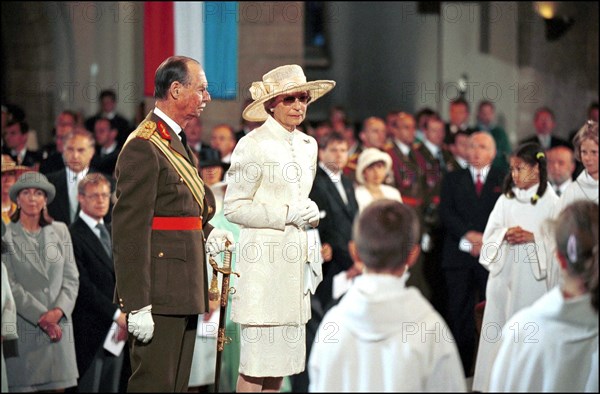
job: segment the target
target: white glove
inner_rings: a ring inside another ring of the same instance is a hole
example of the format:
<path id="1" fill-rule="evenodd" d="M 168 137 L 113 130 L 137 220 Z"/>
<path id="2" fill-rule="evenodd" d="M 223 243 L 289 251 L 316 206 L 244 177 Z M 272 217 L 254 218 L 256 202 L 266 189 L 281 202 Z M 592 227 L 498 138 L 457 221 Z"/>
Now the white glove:
<path id="1" fill-rule="evenodd" d="M 320 212 L 318 207 L 316 203 L 308 198 L 307 204 L 305 208 L 302 212 L 302 218 L 308 223 L 314 226 L 318 224 L 320 217 Z"/>
<path id="2" fill-rule="evenodd" d="M 134 335 L 137 339 L 143 343 L 147 343 L 152 339 L 154 330 L 154 323 L 152 318 L 151 309 L 151 304 L 139 310 L 130 312 L 128 318 L 128 331 Z"/>
<path id="3" fill-rule="evenodd" d="M 298 204 L 296 205 L 289 205 L 286 220 L 286 224 L 292 224 L 300 228 L 304 227 L 308 223 L 303 217 L 304 212 L 307 207 L 307 204 Z"/>
<path id="4" fill-rule="evenodd" d="M 233 235 L 230 231 L 214 228 L 210 233 L 207 239 L 206 244 L 206 251 L 213 257 L 227 250 L 230 251 L 234 251 L 234 247 L 235 248 Z M 228 246 L 226 246 L 226 241 L 230 242 Z"/>

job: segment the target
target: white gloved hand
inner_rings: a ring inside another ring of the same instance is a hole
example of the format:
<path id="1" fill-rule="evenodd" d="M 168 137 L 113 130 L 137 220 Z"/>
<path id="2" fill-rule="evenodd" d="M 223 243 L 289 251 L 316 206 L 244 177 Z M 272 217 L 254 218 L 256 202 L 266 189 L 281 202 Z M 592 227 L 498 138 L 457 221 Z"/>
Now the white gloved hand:
<path id="1" fill-rule="evenodd" d="M 151 304 L 139 310 L 130 312 L 128 318 L 128 331 L 134 335 L 137 339 L 143 343 L 147 343 L 152 339 L 154 330 L 154 324 L 151 312 Z"/>
<path id="2" fill-rule="evenodd" d="M 306 208 L 302 212 L 303 219 L 314 227 L 318 224 L 320 217 L 320 212 L 318 207 L 316 203 L 308 198 Z"/>
<path id="3" fill-rule="evenodd" d="M 298 204 L 296 205 L 289 205 L 286 220 L 286 224 L 292 224 L 300 228 L 304 227 L 308 223 L 303 217 L 304 212 L 307 207 L 307 204 Z"/>
<path id="4" fill-rule="evenodd" d="M 229 231 L 215 228 L 210 233 L 207 239 L 206 244 L 206 250 L 212 257 L 216 256 L 222 252 L 226 250 L 230 251 L 234 251 L 235 246 L 233 234 Z M 227 241 L 230 243 L 226 246 Z"/>

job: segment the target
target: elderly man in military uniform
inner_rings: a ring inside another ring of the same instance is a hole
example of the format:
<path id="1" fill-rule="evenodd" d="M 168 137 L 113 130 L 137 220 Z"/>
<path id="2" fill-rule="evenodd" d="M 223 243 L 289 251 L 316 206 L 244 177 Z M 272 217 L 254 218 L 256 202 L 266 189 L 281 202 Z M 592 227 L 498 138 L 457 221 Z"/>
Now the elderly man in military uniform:
<path id="1" fill-rule="evenodd" d="M 210 100 L 205 73 L 197 60 L 181 56 L 167 58 L 158 68 L 155 75 L 155 108 L 128 138 L 119 156 L 116 169 L 117 186 L 116 201 L 113 212 L 113 246 L 116 280 L 116 295 L 123 311 L 127 312 L 132 373 L 128 388 L 129 392 L 187 392 L 195 340 L 197 316 L 208 310 L 208 303 L 205 252 L 215 255 L 233 246 L 233 238 L 230 232 L 213 228 L 208 224 L 209 216 L 214 210 L 214 200 L 198 173 L 194 155 L 187 144 L 183 130 L 190 119 L 199 116 Z"/>

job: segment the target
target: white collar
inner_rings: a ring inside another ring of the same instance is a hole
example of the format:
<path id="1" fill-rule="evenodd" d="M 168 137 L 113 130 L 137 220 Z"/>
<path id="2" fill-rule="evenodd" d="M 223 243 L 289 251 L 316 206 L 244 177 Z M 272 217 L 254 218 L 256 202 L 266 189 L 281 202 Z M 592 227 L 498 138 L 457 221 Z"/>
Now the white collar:
<path id="1" fill-rule="evenodd" d="M 491 168 L 491 165 L 488 165 L 481 169 L 476 169 L 472 166 L 468 164 L 468 168 L 471 174 L 473 180 L 476 181 L 476 176 L 478 172 L 481 176 L 481 180 L 484 185 Z"/>
<path id="2" fill-rule="evenodd" d="M 425 139 L 423 143 L 424 143 L 425 147 L 429 150 L 434 157 L 437 157 L 439 150 L 440 152 L 440 147 L 439 147 L 431 142 L 427 139 Z"/>
<path id="3" fill-rule="evenodd" d="M 180 132 L 182 131 L 182 127 L 179 125 L 161 110 L 157 107 L 154 108 L 154 113 L 167 123 L 167 124 L 181 139 Z"/>
<path id="4" fill-rule="evenodd" d="M 94 231 L 100 231 L 95 226 L 99 223 L 104 224 L 103 219 L 97 220 L 93 218 L 82 210 L 80 210 L 79 215 L 80 218 Z"/>
<path id="5" fill-rule="evenodd" d="M 583 185 L 582 186 L 598 188 L 598 184 L 599 184 L 598 180 L 593 179 L 585 169 L 581 172 L 581 173 L 577 178 L 577 182 L 581 183 Z"/>
<path id="6" fill-rule="evenodd" d="M 515 186 L 513 186 L 512 190 L 514 194 L 516 199 L 521 202 L 530 203 L 533 196 L 537 191 L 539 187 L 539 183 L 534 184 L 534 185 L 527 189 L 520 189 Z M 553 190 L 550 185 L 549 185 L 551 190 Z M 545 191 L 548 192 L 548 190 Z"/>
<path id="7" fill-rule="evenodd" d="M 332 181 L 337 182 L 341 179 L 342 172 L 341 169 L 336 172 L 331 171 L 322 161 L 319 161 L 318 164 L 321 169 L 327 174 Z"/>
<path id="8" fill-rule="evenodd" d="M 118 143 L 115 141 L 108 147 L 102 147 L 101 149 L 101 153 L 108 154 L 112 153 L 116 148 Z"/>
<path id="9" fill-rule="evenodd" d="M 79 181 L 85 177 L 89 171 L 89 166 L 80 172 L 77 173 L 72 170 L 67 166 L 66 168 L 67 182 L 75 177 L 76 177 L 78 181 Z"/>
<path id="10" fill-rule="evenodd" d="M 106 112 L 102 113 L 102 116 L 111 120 L 115 117 L 116 113 L 116 111 L 111 111 L 113 112 Z"/>
<path id="11" fill-rule="evenodd" d="M 291 132 L 283 127 L 281 124 L 270 115 L 269 115 L 265 123 L 269 129 L 273 130 L 278 136 L 282 138 L 291 143 L 293 139 L 294 135 L 297 131 L 297 129 Z"/>
<path id="12" fill-rule="evenodd" d="M 409 146 L 398 139 L 394 139 L 394 141 L 397 147 L 399 148 L 403 155 L 408 156 L 410 152 L 411 149 L 410 146 Z"/>

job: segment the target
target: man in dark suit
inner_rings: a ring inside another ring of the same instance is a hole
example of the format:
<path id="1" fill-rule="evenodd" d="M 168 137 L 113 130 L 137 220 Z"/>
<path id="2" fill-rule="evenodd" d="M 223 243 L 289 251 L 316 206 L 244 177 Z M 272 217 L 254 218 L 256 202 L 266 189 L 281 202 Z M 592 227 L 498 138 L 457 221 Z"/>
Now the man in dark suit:
<path id="1" fill-rule="evenodd" d="M 321 217 L 318 228 L 320 238 L 324 249 L 331 249 L 331 260 L 323 262 L 323 280 L 319 285 L 311 302 L 312 317 L 307 326 L 307 361 L 318 326 L 324 314 L 334 301 L 332 295 L 333 276 L 345 271 L 350 279 L 360 273 L 354 268 L 347 244 L 351 239 L 353 221 L 358 212 L 358 204 L 355 197 L 352 181 L 344 175 L 342 170 L 348 161 L 348 145 L 344 136 L 338 132 L 330 132 L 319 141 L 318 164 L 317 172 L 309 198 L 317 204 L 321 213 Z M 308 392 L 308 375 L 306 370 L 300 374 L 294 376 L 292 388 L 294 392 Z"/>
<path id="2" fill-rule="evenodd" d="M 116 139 L 117 138 L 118 130 L 112 121 L 107 118 L 102 117 L 97 119 L 94 125 L 94 134 L 96 142 L 96 146 L 95 153 L 91 162 L 91 167 L 104 174 L 112 179 L 117 160 L 121 147 Z"/>
<path id="3" fill-rule="evenodd" d="M 460 132 L 467 135 L 471 135 L 475 130 L 470 127 L 469 126 L 470 107 L 468 102 L 464 98 L 460 97 L 451 101 L 449 107 L 449 122 L 446 124 L 444 142 L 446 146 L 454 144 L 456 134 Z"/>
<path id="4" fill-rule="evenodd" d="M 392 143 L 386 151 L 392 158 L 392 170 L 394 177 L 394 185 L 400 192 L 402 197 L 403 203 L 417 209 L 422 205 L 423 201 L 424 181 L 423 174 L 418 167 L 422 166 L 425 167 L 424 158 L 414 149 L 414 145 L 416 130 L 416 124 L 413 116 L 404 112 L 397 112 L 390 123 L 389 130 Z"/>
<path id="5" fill-rule="evenodd" d="M 426 167 L 425 160 L 421 153 L 415 149 L 416 122 L 413 116 L 404 112 L 390 113 L 388 129 L 392 143 L 386 151 L 392 159 L 392 170 L 394 181 L 394 185 L 401 193 L 403 203 L 413 207 L 417 213 L 421 209 L 425 192 L 424 173 L 420 169 Z M 420 255 L 418 260 L 410 269 L 411 274 L 406 285 L 417 287 L 429 301 L 432 297 L 432 291 L 424 273 L 423 255 Z"/>
<path id="6" fill-rule="evenodd" d="M 485 299 L 485 292 L 488 274 L 486 269 L 479 264 L 478 259 L 482 244 L 482 238 L 488 218 L 501 192 L 504 173 L 495 167 L 490 167 L 496 155 L 495 143 L 492 136 L 485 132 L 477 132 L 471 135 L 469 143 L 469 165 L 467 169 L 462 169 L 446 174 L 442 182 L 440 209 L 440 216 L 444 230 L 444 238 L 442 267 L 447 289 L 445 318 L 455 338 L 461 357 L 465 373 L 470 377 L 476 340 L 474 309 L 477 302 Z"/>
<path id="7" fill-rule="evenodd" d="M 319 161 L 315 179 L 309 198 L 316 202 L 322 216 L 318 229 L 322 244 L 331 246 L 332 258 L 330 262 L 325 262 L 323 268 L 323 281 L 317 289 L 316 294 L 322 307 L 326 309 L 332 298 L 332 279 L 335 275 L 352 267 L 353 263 L 348 250 L 348 243 L 351 238 L 352 223 L 358 211 L 358 204 L 355 197 L 354 190 L 351 180 L 343 174 L 342 170 L 346 164 L 348 157 L 347 142 L 342 134 L 333 132 L 323 138 L 319 145 Z"/>
<path id="8" fill-rule="evenodd" d="M 65 166 L 63 158 L 64 144 L 64 140 L 67 134 L 71 133 L 76 128 L 77 120 L 77 116 L 75 112 L 70 110 L 63 110 L 57 117 L 55 121 L 55 126 L 51 133 L 53 136 L 53 141 L 45 145 L 42 150 L 42 160 L 39 171 L 43 174 L 47 175 L 47 174 L 58 171 L 66 167 Z"/>
<path id="9" fill-rule="evenodd" d="M 128 314 L 128 324 L 132 374 L 127 389 L 132 392 L 187 392 L 195 342 L 198 315 L 208 311 L 206 252 L 214 256 L 227 249 L 232 250 L 234 241 L 230 231 L 215 229 L 208 223 L 215 209 L 214 198 L 198 174 L 195 158 L 187 144 L 184 130 L 190 119 L 200 116 L 210 98 L 205 72 L 196 60 L 182 56 L 174 56 L 165 60 L 157 69 L 155 75 L 155 108 L 129 137 L 120 154 L 116 169 L 117 189 L 112 224 L 117 296 L 121 309 Z"/>
<path id="10" fill-rule="evenodd" d="M 65 136 L 63 156 L 66 167 L 61 170 L 48 174 L 47 178 L 56 187 L 56 196 L 53 202 L 48 205 L 48 212 L 52 218 L 70 225 L 76 218 L 79 208 L 77 185 L 90 171 L 90 163 L 95 151 L 94 144 L 94 139 L 91 133 L 83 129 L 77 129 Z M 104 219 L 110 223 L 110 217 Z"/>
<path id="11" fill-rule="evenodd" d="M 556 125 L 554 112 L 549 107 L 541 107 L 536 110 L 534 117 L 534 125 L 537 135 L 521 140 L 520 145 L 527 143 L 537 143 L 541 145 L 544 150 L 548 150 L 557 146 L 566 146 L 573 150 L 572 144 L 568 141 L 553 134 Z"/>
<path id="12" fill-rule="evenodd" d="M 29 167 L 38 171 L 42 158 L 39 152 L 27 149 L 27 142 L 29 130 L 29 126 L 25 121 L 11 120 L 6 125 L 3 136 L 5 143 L 2 148 L 2 153 L 8 155 L 19 165 Z"/>
<path id="13" fill-rule="evenodd" d="M 110 119 L 118 131 L 117 141 L 121 144 L 124 143 L 132 129 L 130 122 L 116 111 L 116 107 L 117 97 L 115 91 L 109 89 L 101 90 L 99 97 L 101 110 L 95 115 L 86 119 L 85 124 L 86 129 L 90 131 L 94 131 L 94 126 L 97 119 L 103 117 Z"/>
<path id="14" fill-rule="evenodd" d="M 443 231 L 439 215 L 439 208 L 442 180 L 449 172 L 459 168 L 450 151 L 444 147 L 444 138 L 445 134 L 443 121 L 436 115 L 432 115 L 425 124 L 424 135 L 424 141 L 415 147 L 416 151 L 424 159 L 419 162 L 421 173 L 424 179 L 423 201 L 418 211 L 422 225 L 422 240 L 423 272 L 426 282 L 431 290 L 431 302 L 438 312 L 443 314 L 446 294 L 441 267 L 441 259 L 443 239 Z"/>
<path id="15" fill-rule="evenodd" d="M 81 209 L 77 218 L 70 227 L 74 253 L 79 273 L 80 286 L 76 304 L 72 316 L 73 320 L 75 345 L 79 375 L 78 387 L 80 392 L 118 392 L 121 372 L 123 367 L 124 353 L 115 356 L 104 349 L 103 344 L 108 333 L 114 338 L 115 342 L 127 340 L 127 329 L 126 316 L 117 304 L 113 302 L 115 282 L 110 233 L 102 218 L 108 213 L 111 188 L 109 180 L 103 174 L 97 173 L 85 177 L 78 185 L 78 199 Z M 109 332 L 114 321 L 117 325 L 117 330 Z"/>
<path id="16" fill-rule="evenodd" d="M 215 160 L 220 161 L 220 152 L 213 148 L 208 144 L 203 142 L 202 139 L 203 125 L 200 117 L 193 117 L 188 123 L 184 131 L 186 135 L 188 144 L 194 154 L 199 162 L 211 161 Z"/>

